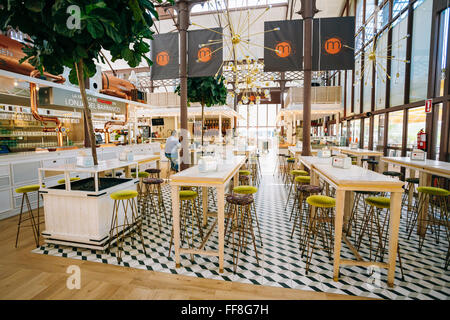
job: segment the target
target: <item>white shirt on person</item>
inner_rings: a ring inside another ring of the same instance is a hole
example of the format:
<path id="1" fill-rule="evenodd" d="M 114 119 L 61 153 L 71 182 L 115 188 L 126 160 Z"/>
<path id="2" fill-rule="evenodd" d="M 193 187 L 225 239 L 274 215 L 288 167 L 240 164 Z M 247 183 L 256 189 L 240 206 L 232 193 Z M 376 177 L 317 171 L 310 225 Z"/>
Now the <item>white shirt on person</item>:
<path id="1" fill-rule="evenodd" d="M 166 141 L 165 149 L 165 153 L 168 153 L 172 155 L 175 154 L 177 154 L 177 150 L 181 145 L 177 137 L 173 136 L 170 136 Z"/>

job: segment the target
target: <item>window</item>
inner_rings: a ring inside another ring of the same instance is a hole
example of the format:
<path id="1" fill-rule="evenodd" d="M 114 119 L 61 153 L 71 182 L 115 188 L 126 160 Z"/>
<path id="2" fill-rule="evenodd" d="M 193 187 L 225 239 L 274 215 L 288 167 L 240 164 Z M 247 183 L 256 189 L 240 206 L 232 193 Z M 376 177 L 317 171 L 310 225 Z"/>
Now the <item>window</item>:
<path id="1" fill-rule="evenodd" d="M 409 0 L 394 0 L 393 5 L 393 18 L 395 18 L 402 10 L 408 6 Z"/>
<path id="2" fill-rule="evenodd" d="M 388 147 L 401 148 L 402 144 L 402 139 L 403 117 L 403 111 L 396 111 L 398 112 L 393 112 L 389 113 L 388 124 L 388 141 L 387 145 Z"/>
<path id="3" fill-rule="evenodd" d="M 277 110 L 278 105 L 272 104 L 268 104 L 268 109 L 267 126 L 271 126 L 275 127 L 276 126 L 276 122 Z"/>
<path id="4" fill-rule="evenodd" d="M 256 127 L 257 125 L 257 119 L 258 121 L 257 114 L 257 108 L 258 106 L 254 104 L 255 105 L 247 105 L 249 111 L 248 118 L 249 116 L 249 121 L 248 126 L 251 127 Z"/>
<path id="5" fill-rule="evenodd" d="M 347 115 L 349 115 L 351 114 L 352 96 L 352 90 L 353 86 L 352 77 L 353 72 L 352 70 L 348 70 L 347 73 L 347 83 L 346 88 L 347 92 L 346 101 L 347 105 L 345 106 L 346 108 Z"/>
<path id="6" fill-rule="evenodd" d="M 266 127 L 267 125 L 267 104 L 257 105 L 258 115 L 258 127 Z"/>
<path id="7" fill-rule="evenodd" d="M 244 118 L 238 120 L 238 126 L 241 127 L 247 127 L 247 106 L 245 105 L 238 105 L 238 113 Z"/>
<path id="8" fill-rule="evenodd" d="M 356 32 L 363 24 L 363 4 L 364 0 L 357 0 L 356 13 Z M 349 14 L 352 15 L 352 14 L 353 13 Z"/>
<path id="9" fill-rule="evenodd" d="M 375 0 L 366 0 L 366 13 L 365 18 L 366 16 L 366 21 L 375 11 L 376 6 L 375 4 Z"/>
<path id="10" fill-rule="evenodd" d="M 434 105 L 433 108 L 437 109 L 436 115 L 437 117 L 437 121 L 434 121 L 434 123 L 437 123 L 436 130 L 437 139 L 436 140 L 436 155 L 435 160 L 439 160 L 440 150 L 441 137 L 442 125 L 442 119 L 443 105 L 442 103 L 440 104 Z"/>
<path id="11" fill-rule="evenodd" d="M 355 71 L 354 92 L 354 113 L 356 114 L 360 114 L 360 91 L 361 79 L 363 75 L 363 70 L 361 70 L 361 55 L 358 55 L 355 59 Z"/>
<path id="12" fill-rule="evenodd" d="M 370 46 L 366 48 L 365 53 L 365 60 L 363 73 L 364 77 L 363 99 L 363 112 L 367 112 L 371 111 L 372 89 L 372 81 L 373 63 L 374 62 L 370 61 L 368 57 L 371 50 L 371 46 Z"/>
<path id="13" fill-rule="evenodd" d="M 364 148 L 368 148 L 369 144 L 369 138 L 370 132 L 369 128 L 370 124 L 370 118 L 365 118 L 364 121 Z"/>
<path id="14" fill-rule="evenodd" d="M 374 21 L 375 20 L 373 16 L 368 22 L 367 21 L 364 29 L 365 31 L 365 43 L 368 43 L 372 38 L 373 40 L 374 33 L 375 29 L 374 31 L 375 26 Z"/>
<path id="15" fill-rule="evenodd" d="M 375 98 L 375 110 L 384 109 L 386 104 L 386 90 L 387 68 L 387 59 L 381 57 L 387 55 L 387 46 L 388 32 L 384 31 L 377 40 L 376 47 L 376 55 L 379 57 L 376 62 L 375 73 L 376 71 Z"/>
<path id="16" fill-rule="evenodd" d="M 439 37 L 437 62 L 436 75 L 435 74 L 436 80 L 435 96 L 443 96 L 445 93 L 444 85 L 445 83 L 445 71 L 447 68 L 447 60 L 448 40 L 450 24 L 450 8 L 448 8 L 440 14 L 439 29 Z"/>
<path id="17" fill-rule="evenodd" d="M 429 64 L 430 43 L 433 0 L 416 1 L 414 12 L 414 20 L 412 36 L 411 73 L 410 102 L 413 102 L 423 100 L 427 98 Z"/>
<path id="18" fill-rule="evenodd" d="M 378 11 L 377 18 L 377 31 L 380 31 L 389 21 L 389 14 L 390 2 L 387 2 L 384 7 L 380 10 Z"/>
<path id="19" fill-rule="evenodd" d="M 405 77 L 406 63 L 403 62 L 406 58 L 407 23 L 407 12 L 399 18 L 397 23 L 392 30 L 392 39 L 391 56 L 395 56 L 395 59 L 391 59 L 390 86 L 390 106 L 395 106 L 404 104 L 404 95 Z M 388 56 L 386 49 L 384 56 Z"/>
<path id="20" fill-rule="evenodd" d="M 193 13 L 203 13 L 220 10 L 224 10 L 227 6 L 226 7 L 226 2 L 228 1 L 228 8 L 232 9 L 235 8 L 239 8 L 254 7 L 258 6 L 265 7 L 272 4 L 287 4 L 287 0 L 215 0 L 211 0 L 201 4 L 194 5 L 191 11 Z"/>
<path id="21" fill-rule="evenodd" d="M 407 139 L 407 143 L 406 147 L 411 149 L 417 147 L 417 134 L 421 128 L 425 130 L 426 124 L 426 118 L 425 107 L 419 107 L 417 108 L 413 108 L 408 110 L 408 120 Z"/>

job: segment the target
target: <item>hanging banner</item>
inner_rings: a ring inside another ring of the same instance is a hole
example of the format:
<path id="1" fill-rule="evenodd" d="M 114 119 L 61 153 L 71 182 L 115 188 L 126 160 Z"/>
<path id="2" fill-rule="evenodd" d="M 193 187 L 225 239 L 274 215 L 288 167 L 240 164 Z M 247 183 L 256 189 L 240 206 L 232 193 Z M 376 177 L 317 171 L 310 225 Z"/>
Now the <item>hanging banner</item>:
<path id="1" fill-rule="evenodd" d="M 277 71 L 299 71 L 303 69 L 303 20 L 284 20 L 282 21 L 268 21 L 264 22 L 264 72 Z"/>
<path id="2" fill-rule="evenodd" d="M 210 30 L 206 29 L 189 31 L 188 34 L 188 77 L 195 77 L 214 76 L 221 72 L 221 68 L 223 60 L 223 38 L 222 36 L 223 28 L 214 28 Z"/>
<path id="3" fill-rule="evenodd" d="M 151 59 L 154 63 L 151 67 L 151 80 L 174 79 L 179 78 L 179 40 L 178 33 L 167 33 L 165 34 L 159 34 L 153 35 L 154 40 L 151 40 Z"/>
<path id="4" fill-rule="evenodd" d="M 354 53 L 355 17 L 339 17 L 337 18 L 328 18 L 314 19 L 313 24 L 313 71 L 338 70 L 354 70 Z"/>

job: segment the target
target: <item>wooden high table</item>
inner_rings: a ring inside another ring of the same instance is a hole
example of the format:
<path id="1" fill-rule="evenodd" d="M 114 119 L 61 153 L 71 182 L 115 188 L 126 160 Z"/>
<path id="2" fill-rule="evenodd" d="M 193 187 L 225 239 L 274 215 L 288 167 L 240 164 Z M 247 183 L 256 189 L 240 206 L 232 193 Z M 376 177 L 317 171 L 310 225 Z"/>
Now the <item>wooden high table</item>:
<path id="1" fill-rule="evenodd" d="M 450 163 L 448 162 L 439 161 L 427 159 L 423 161 L 419 160 L 412 160 L 408 157 L 382 157 L 381 161 L 404 167 L 410 170 L 415 170 L 419 171 L 419 186 L 431 186 L 431 181 L 432 175 L 443 177 L 450 179 Z M 425 236 L 426 230 L 426 225 L 425 220 L 426 214 L 426 210 L 422 210 L 419 212 L 417 233 L 421 236 Z M 428 205 L 424 205 L 422 209 L 428 208 Z M 413 198 L 411 193 L 409 199 Z"/>
<path id="2" fill-rule="evenodd" d="M 404 182 L 398 180 L 354 165 L 349 169 L 336 168 L 331 165 L 331 158 L 305 157 L 301 155 L 300 160 L 302 164 L 311 170 L 311 184 L 319 185 L 319 177 L 321 178 L 336 189 L 335 237 L 334 246 L 334 281 L 338 281 L 340 265 L 351 265 L 368 266 L 375 265 L 379 267 L 388 269 L 388 277 L 387 282 L 390 287 L 394 286 L 395 267 L 396 263 L 398 239 L 402 197 Z M 349 241 L 342 233 L 343 229 L 343 222 L 348 220 L 350 216 L 352 207 L 353 191 L 366 191 L 389 192 L 391 201 L 390 206 L 389 239 L 389 257 L 387 263 L 371 261 L 364 261 L 357 251 Z M 340 259 L 341 244 L 342 238 L 356 257 L 357 260 Z"/>
<path id="3" fill-rule="evenodd" d="M 224 250 L 225 200 L 225 188 L 228 182 L 234 177 L 234 186 L 237 186 L 238 182 L 239 169 L 246 161 L 246 156 L 235 156 L 230 159 L 226 159 L 223 164 L 219 165 L 218 171 L 204 173 L 199 171 L 198 165 L 192 167 L 171 176 L 171 180 L 170 184 L 171 188 L 172 210 L 173 218 L 174 240 L 176 267 L 180 267 L 180 253 L 199 254 L 211 256 L 218 256 L 219 260 L 219 272 L 223 272 L 224 260 Z M 206 235 L 200 247 L 191 249 L 180 247 L 180 210 L 179 189 L 183 186 L 195 186 L 202 187 L 203 217 L 203 224 L 206 225 L 207 217 L 211 216 L 217 218 Z M 215 227 L 218 223 L 218 251 L 208 251 L 202 250 Z M 208 212 L 208 187 L 216 188 L 217 192 L 217 203 L 218 213 Z"/>
<path id="4" fill-rule="evenodd" d="M 385 171 L 385 168 L 381 163 L 379 158 L 383 156 L 383 152 L 357 148 L 358 149 L 353 149 L 349 147 L 339 147 L 333 146 L 332 145 L 331 150 L 338 151 L 342 153 L 354 156 L 356 156 L 357 160 L 357 164 L 358 166 L 362 166 L 362 158 L 363 156 L 370 157 L 375 157 L 375 159 L 377 159 L 379 163 L 378 168 L 378 172 L 381 173 Z"/>

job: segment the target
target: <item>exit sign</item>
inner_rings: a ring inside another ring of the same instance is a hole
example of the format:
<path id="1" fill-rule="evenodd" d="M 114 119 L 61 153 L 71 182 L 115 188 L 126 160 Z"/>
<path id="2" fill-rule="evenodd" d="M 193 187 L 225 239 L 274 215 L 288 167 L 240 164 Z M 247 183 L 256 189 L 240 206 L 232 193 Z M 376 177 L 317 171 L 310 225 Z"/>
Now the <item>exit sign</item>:
<path id="1" fill-rule="evenodd" d="M 432 109 L 432 99 L 428 99 L 427 101 L 426 99 L 425 108 L 425 112 L 427 113 L 431 113 Z"/>

